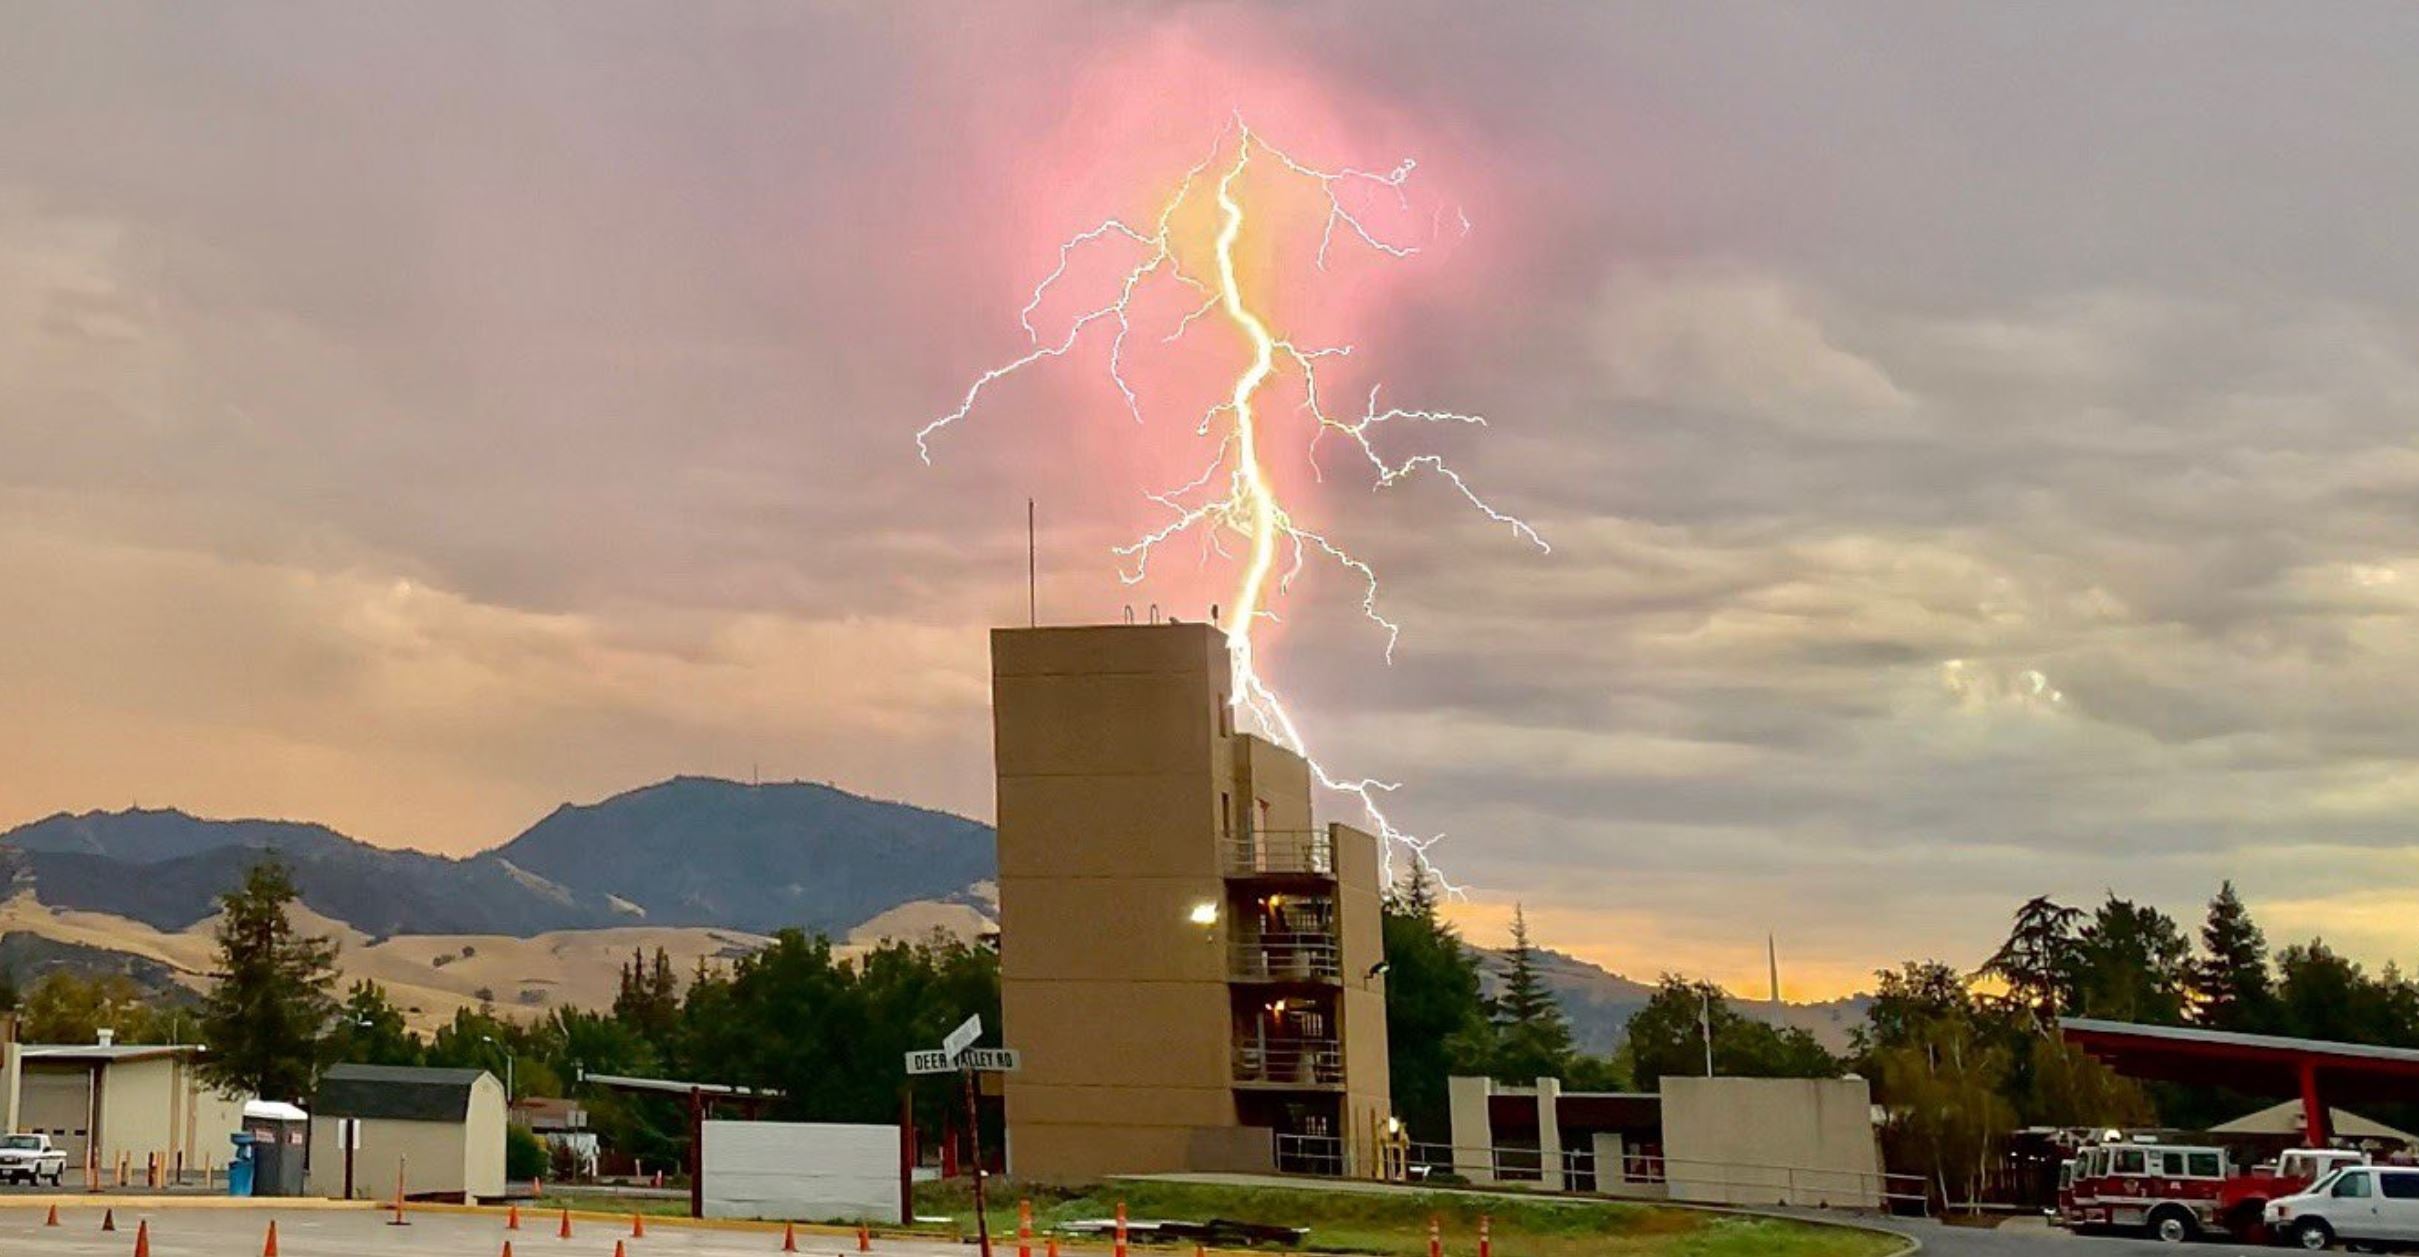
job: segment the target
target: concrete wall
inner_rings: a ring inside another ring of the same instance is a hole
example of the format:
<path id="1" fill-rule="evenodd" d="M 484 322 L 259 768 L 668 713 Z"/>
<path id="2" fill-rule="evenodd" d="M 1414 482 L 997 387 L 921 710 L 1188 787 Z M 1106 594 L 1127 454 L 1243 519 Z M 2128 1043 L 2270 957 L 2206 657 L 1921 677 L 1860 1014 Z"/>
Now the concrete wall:
<path id="1" fill-rule="evenodd" d="M 1494 1139 L 1488 1101 L 1494 1090 L 1493 1081 L 1487 1076 L 1448 1076 L 1448 1097 L 1452 1164 L 1456 1174 L 1474 1184 L 1489 1184 L 1495 1181 L 1493 1153 Z"/>
<path id="2" fill-rule="evenodd" d="M 900 1131 L 897 1126 L 710 1121 L 703 1123 L 703 1204 L 705 1217 L 821 1221 L 897 1221 L 901 1211 L 899 1172 Z"/>
<path id="3" fill-rule="evenodd" d="M 1880 1163 L 1871 1118 L 1870 1089 L 1862 1079 L 1701 1078 L 1666 1076 L 1661 1081 L 1663 1136 L 1670 1199 L 1694 1203 L 1875 1208 L 1881 1203 Z"/>

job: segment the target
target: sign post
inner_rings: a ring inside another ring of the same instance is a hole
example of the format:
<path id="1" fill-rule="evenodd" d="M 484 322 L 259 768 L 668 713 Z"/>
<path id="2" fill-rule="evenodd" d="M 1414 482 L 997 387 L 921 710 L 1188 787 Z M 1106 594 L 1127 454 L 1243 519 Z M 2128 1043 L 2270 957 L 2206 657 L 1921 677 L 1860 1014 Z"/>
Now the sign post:
<path id="1" fill-rule="evenodd" d="M 982 1032 L 980 1014 L 969 1017 L 944 1038 L 940 1049 L 909 1050 L 905 1055 L 905 1070 L 910 1076 L 954 1072 L 961 1073 L 966 1113 L 980 1257 L 993 1257 L 987 1210 L 984 1169 L 980 1147 L 978 1073 L 1016 1071 L 1022 1064 L 1017 1052 L 1004 1048 L 973 1048 Z M 903 1161 L 912 1154 L 903 1140 Z M 908 1120 L 912 1121 L 912 1105 L 907 1105 Z"/>

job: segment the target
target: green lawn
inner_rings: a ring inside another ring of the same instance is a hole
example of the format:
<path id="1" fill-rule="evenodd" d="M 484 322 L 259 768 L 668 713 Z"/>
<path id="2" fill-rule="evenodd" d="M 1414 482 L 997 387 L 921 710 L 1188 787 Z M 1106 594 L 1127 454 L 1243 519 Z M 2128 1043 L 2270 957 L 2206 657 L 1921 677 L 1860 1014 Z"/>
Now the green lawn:
<path id="1" fill-rule="evenodd" d="M 1447 1257 L 1475 1257 L 1477 1222 L 1482 1213 L 1491 1217 L 1494 1257 L 1883 1257 L 1905 1246 L 1900 1240 L 1866 1231 L 1629 1203 L 1503 1199 L 1450 1192 L 1410 1193 L 1335 1192 L 1316 1189 L 1122 1181 L 1074 1190 L 994 1182 L 990 1208 L 996 1248 L 1013 1253 L 1017 1198 L 1023 1194 L 1033 1201 L 1037 1236 L 1058 1222 L 1109 1217 L 1122 1198 L 1132 1218 L 1202 1221 L 1214 1218 L 1309 1227 L 1306 1251 L 1406 1257 L 1426 1257 L 1428 1219 L 1440 1219 Z M 920 1186 L 915 1211 L 923 1216 L 949 1216 L 963 1234 L 974 1230 L 970 1193 L 964 1183 Z"/>

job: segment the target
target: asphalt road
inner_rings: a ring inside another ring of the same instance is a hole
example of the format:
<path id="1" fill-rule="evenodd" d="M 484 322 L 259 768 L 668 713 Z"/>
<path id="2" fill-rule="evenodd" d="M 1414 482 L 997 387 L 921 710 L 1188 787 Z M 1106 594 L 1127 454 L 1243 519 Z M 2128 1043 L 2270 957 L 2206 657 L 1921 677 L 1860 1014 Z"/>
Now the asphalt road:
<path id="1" fill-rule="evenodd" d="M 1926 1257 L 2150 1257 L 2155 1254 L 2171 1257 L 2188 1254 L 2192 1257 L 2276 1257 L 2286 1250 L 2232 1241 L 2205 1240 L 2178 1247 L 2143 1238 L 2116 1236 L 2078 1236 L 2035 1219 L 2021 1219 L 1996 1228 L 1952 1226 L 1921 1220 L 1894 1220 L 1890 1227 L 1922 1241 Z"/>

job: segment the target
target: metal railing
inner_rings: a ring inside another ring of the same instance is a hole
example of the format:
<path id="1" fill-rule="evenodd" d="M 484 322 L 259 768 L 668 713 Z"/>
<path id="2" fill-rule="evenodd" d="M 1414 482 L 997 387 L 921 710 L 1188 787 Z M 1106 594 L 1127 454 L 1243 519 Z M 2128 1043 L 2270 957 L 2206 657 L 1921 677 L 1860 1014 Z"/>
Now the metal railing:
<path id="1" fill-rule="evenodd" d="M 1667 1158 L 1658 1154 L 1628 1152 L 1600 1174 L 1594 1153 L 1583 1149 L 1566 1150 L 1559 1155 L 1559 1177 L 1549 1182 L 1542 1153 L 1535 1147 L 1503 1146 L 1459 1148 L 1439 1143 L 1410 1143 L 1400 1165 L 1410 1181 L 1532 1184 L 1547 1191 L 1630 1199 L 1661 1199 L 1754 1206 L 1848 1208 L 1927 1216 L 1930 1210 L 1925 1181 L 1919 1175 L 1813 1167 Z M 1308 1136 L 1279 1136 L 1281 1169 L 1291 1173 L 1341 1173 L 1346 1161 L 1341 1141 Z M 1312 1167 L 1336 1166 L 1331 1172 Z"/>
<path id="2" fill-rule="evenodd" d="M 1246 980 L 1330 979 L 1340 977 L 1340 947 L 1333 933 L 1246 933 L 1235 939 L 1230 948 L 1230 976 Z"/>
<path id="3" fill-rule="evenodd" d="M 1342 1141 L 1335 1137 L 1279 1133 L 1274 1136 L 1275 1166 L 1280 1173 L 1311 1175 L 1323 1177 L 1342 1177 L 1348 1169 Z"/>
<path id="4" fill-rule="evenodd" d="M 1334 872 L 1332 838 L 1327 830 L 1248 829 L 1229 836 L 1223 844 L 1225 869 L 1229 875 L 1278 874 L 1306 874 L 1331 877 Z"/>
<path id="5" fill-rule="evenodd" d="M 1233 1056 L 1234 1079 L 1239 1082 L 1308 1085 L 1335 1084 L 1343 1082 L 1343 1063 L 1339 1042 L 1332 1040 L 1293 1040 L 1263 1044 L 1237 1044 Z"/>

